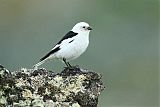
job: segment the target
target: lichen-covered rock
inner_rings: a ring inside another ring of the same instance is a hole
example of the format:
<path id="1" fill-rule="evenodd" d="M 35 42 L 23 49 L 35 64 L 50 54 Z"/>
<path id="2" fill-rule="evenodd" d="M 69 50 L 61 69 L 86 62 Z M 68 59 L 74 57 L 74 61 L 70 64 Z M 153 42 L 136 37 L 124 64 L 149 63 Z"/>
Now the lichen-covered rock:
<path id="1" fill-rule="evenodd" d="M 6 106 L 23 107 L 97 107 L 98 101 L 98 97 L 100 93 L 104 88 L 102 84 L 101 77 L 101 75 L 96 73 L 92 71 L 81 69 L 78 67 L 69 68 L 65 68 L 61 73 L 55 73 L 52 71 L 47 71 L 47 70 L 43 68 L 35 70 L 31 69 L 27 69 L 23 68 L 19 71 L 11 72 L 6 69 L 2 66 L 0 66 L 0 107 Z"/>

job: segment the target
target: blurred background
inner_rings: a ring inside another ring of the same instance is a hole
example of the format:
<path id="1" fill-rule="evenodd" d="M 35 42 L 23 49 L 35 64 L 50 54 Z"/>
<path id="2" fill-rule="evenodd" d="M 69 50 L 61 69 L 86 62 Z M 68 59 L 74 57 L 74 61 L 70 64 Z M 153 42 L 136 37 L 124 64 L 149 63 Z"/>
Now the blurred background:
<path id="1" fill-rule="evenodd" d="M 91 69 L 103 75 L 103 81 L 106 88 L 100 95 L 98 107 L 158 107 L 158 59 L 158 0 L 1 0 L 0 3 L 0 63 L 10 70 L 12 71 L 20 69 L 22 67 L 30 68 L 44 55 L 50 50 L 56 42 L 78 22 L 83 21 L 88 22 L 93 29 L 90 34 L 90 44 L 86 52 L 79 58 L 71 62 L 74 65 L 79 65 L 83 68 Z M 62 62 L 56 60 L 45 63 L 41 66 L 53 71 L 60 72 L 64 65 Z"/>

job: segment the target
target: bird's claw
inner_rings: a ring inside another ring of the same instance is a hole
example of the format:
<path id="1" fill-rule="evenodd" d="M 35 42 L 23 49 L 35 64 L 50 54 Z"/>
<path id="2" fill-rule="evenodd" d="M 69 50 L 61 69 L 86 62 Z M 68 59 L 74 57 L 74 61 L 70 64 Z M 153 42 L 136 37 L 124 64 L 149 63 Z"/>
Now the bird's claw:
<path id="1" fill-rule="evenodd" d="M 64 67 L 65 69 L 74 70 L 79 68 L 79 65 L 75 65 L 77 66 L 68 66 Z"/>

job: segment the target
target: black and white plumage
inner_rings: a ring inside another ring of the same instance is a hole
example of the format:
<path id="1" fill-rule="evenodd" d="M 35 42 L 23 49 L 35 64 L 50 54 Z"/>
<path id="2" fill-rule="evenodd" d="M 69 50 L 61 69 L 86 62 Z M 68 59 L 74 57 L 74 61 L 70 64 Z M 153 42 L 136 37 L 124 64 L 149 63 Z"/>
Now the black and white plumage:
<path id="1" fill-rule="evenodd" d="M 67 66 L 71 67 L 71 66 L 68 61 L 75 59 L 81 55 L 87 48 L 89 43 L 89 34 L 91 29 L 92 31 L 92 29 L 89 25 L 88 23 L 84 22 L 79 22 L 81 23 L 77 23 L 72 29 L 72 30 L 67 33 L 53 48 L 50 52 L 49 52 L 42 58 L 40 60 L 35 66 L 34 64 L 34 68 L 37 69 L 38 67 L 39 66 L 49 59 L 59 59 L 63 61 Z"/>

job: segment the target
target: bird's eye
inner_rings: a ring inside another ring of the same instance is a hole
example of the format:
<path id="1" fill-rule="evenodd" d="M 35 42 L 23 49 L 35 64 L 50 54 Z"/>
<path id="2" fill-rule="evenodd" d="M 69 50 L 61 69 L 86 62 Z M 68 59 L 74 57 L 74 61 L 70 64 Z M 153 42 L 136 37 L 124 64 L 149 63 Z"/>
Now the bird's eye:
<path id="1" fill-rule="evenodd" d="M 82 27 L 85 28 L 85 26 Z"/>

